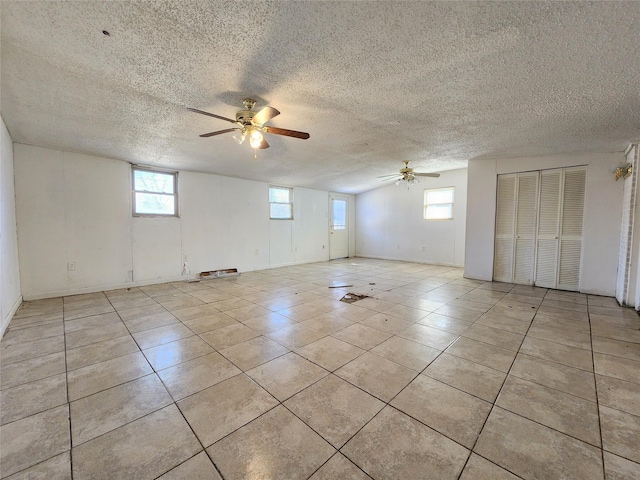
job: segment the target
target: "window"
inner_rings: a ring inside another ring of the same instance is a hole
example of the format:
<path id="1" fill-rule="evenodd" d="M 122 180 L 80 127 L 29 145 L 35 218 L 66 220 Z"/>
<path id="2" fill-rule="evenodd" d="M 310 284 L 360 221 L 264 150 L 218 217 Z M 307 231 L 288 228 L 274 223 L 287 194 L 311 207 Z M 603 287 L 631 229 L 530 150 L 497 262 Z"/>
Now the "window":
<path id="1" fill-rule="evenodd" d="M 293 219 L 292 201 L 293 193 L 293 189 L 286 187 L 275 187 L 269 187 L 270 217 L 270 219 L 286 219 L 288 220 Z"/>
<path id="2" fill-rule="evenodd" d="M 132 168 L 133 186 L 133 214 L 136 216 L 178 216 L 177 204 L 177 172 L 162 172 L 136 167 Z"/>
<path id="3" fill-rule="evenodd" d="M 424 220 L 448 220 L 453 219 L 454 186 L 445 188 L 425 190 L 424 195 Z"/>

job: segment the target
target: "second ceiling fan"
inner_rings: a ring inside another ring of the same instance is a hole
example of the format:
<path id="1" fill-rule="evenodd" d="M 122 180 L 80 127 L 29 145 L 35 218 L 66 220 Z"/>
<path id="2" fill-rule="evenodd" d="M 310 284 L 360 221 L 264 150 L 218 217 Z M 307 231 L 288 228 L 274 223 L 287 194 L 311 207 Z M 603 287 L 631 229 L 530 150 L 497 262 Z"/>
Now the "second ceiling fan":
<path id="1" fill-rule="evenodd" d="M 216 118 L 235 124 L 235 127 L 203 134 L 199 137 L 209 137 L 231 132 L 237 132 L 233 137 L 240 145 L 248 137 L 252 148 L 257 149 L 264 149 L 269 148 L 269 144 L 262 134 L 266 133 L 285 136 L 302 139 L 307 139 L 310 137 L 309 133 L 264 125 L 271 119 L 280 114 L 278 110 L 267 105 L 258 111 L 253 110 L 256 103 L 255 99 L 245 98 L 243 102 L 245 109 L 236 112 L 236 120 L 193 108 L 188 108 L 189 111 Z"/>
<path id="2" fill-rule="evenodd" d="M 437 178 L 441 175 L 437 173 L 427 173 L 415 172 L 413 168 L 409 167 L 409 161 L 404 161 L 404 168 L 400 169 L 398 173 L 387 175 L 382 176 L 378 177 L 384 179 L 381 181 L 391 180 L 394 176 L 397 185 L 402 181 L 406 181 L 408 186 L 418 181 L 415 177 L 432 177 Z"/>

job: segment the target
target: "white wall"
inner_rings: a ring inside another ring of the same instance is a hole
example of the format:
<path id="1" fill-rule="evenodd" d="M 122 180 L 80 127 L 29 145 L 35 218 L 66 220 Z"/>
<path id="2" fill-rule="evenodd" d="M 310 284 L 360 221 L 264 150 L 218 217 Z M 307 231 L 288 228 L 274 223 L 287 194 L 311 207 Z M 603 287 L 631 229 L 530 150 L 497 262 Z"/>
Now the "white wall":
<path id="1" fill-rule="evenodd" d="M 0 116 L 0 316 L 0 339 L 4 333 L 11 319 L 20 305 L 22 300 L 20 285 L 20 272 L 16 225 L 16 213 L 14 183 L 14 165 L 12 140 L 3 120 Z"/>
<path id="2" fill-rule="evenodd" d="M 465 238 L 467 198 L 467 169 L 442 172 L 439 178 L 422 177 L 419 183 L 407 189 L 405 185 L 391 185 L 357 195 L 356 200 L 356 254 L 360 256 L 437 264 L 463 266 L 465 259 Z M 455 186 L 454 220 L 428 221 L 423 219 L 424 199 L 424 189 Z"/>
<path id="3" fill-rule="evenodd" d="M 180 218 L 131 217 L 130 166 L 127 162 L 24 145 L 15 144 L 16 204 L 22 277 L 22 291 L 25 298 L 31 299 L 182 279 L 183 265 L 186 261 L 192 277 L 202 271 L 235 268 L 242 272 L 291 264 L 328 260 L 328 192 L 294 187 L 294 221 L 269 221 L 268 183 L 190 172 L 179 172 Z M 70 262 L 75 264 L 75 270 L 67 270 Z"/>
<path id="4" fill-rule="evenodd" d="M 492 280 L 495 221 L 495 204 L 497 175 L 501 174 L 582 165 L 587 165 L 587 178 L 583 235 L 582 269 L 579 289 L 586 293 L 613 296 L 615 291 L 622 204 L 622 182 L 615 182 L 610 169 L 624 159 L 622 153 L 605 153 L 601 154 L 566 155 L 528 158 L 493 160 L 470 160 L 469 165 L 465 277 L 484 280 Z"/>

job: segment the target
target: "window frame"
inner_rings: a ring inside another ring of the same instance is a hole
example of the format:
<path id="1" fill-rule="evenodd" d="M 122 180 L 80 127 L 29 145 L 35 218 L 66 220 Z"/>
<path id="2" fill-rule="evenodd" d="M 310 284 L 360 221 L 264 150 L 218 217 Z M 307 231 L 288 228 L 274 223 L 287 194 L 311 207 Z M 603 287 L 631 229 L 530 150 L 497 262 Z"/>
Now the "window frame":
<path id="1" fill-rule="evenodd" d="M 455 186 L 450 186 L 448 187 L 444 187 L 429 189 L 424 189 L 423 206 L 423 219 L 427 221 L 443 221 L 454 220 L 455 190 Z M 447 218 L 427 218 L 427 210 L 429 206 L 433 206 L 435 205 L 451 205 L 451 216 Z M 440 191 L 444 190 L 450 190 L 452 193 L 452 198 L 451 202 L 438 202 L 428 203 L 427 199 L 429 192 Z"/>
<path id="2" fill-rule="evenodd" d="M 268 190 L 269 208 L 269 214 L 270 220 L 293 220 L 294 218 L 293 206 L 294 202 L 293 201 L 294 191 L 293 187 L 288 187 L 276 185 L 270 185 Z M 289 202 L 271 202 L 271 189 L 288 190 L 289 192 Z M 290 212 L 290 216 L 286 218 L 284 217 L 272 217 L 271 210 L 271 206 L 275 204 L 276 205 L 289 205 Z"/>
<path id="3" fill-rule="evenodd" d="M 179 217 L 178 175 L 178 171 L 168 170 L 164 170 L 160 168 L 142 166 L 131 164 L 131 188 L 132 210 L 132 217 Z M 156 213 L 140 213 L 136 211 L 136 193 L 148 193 L 158 195 L 170 196 L 174 198 L 174 212 L 170 214 Z M 171 194 L 156 191 L 142 190 L 137 190 L 135 184 L 136 177 L 135 172 L 138 171 L 147 172 L 165 175 L 169 175 L 173 177 L 173 193 Z"/>

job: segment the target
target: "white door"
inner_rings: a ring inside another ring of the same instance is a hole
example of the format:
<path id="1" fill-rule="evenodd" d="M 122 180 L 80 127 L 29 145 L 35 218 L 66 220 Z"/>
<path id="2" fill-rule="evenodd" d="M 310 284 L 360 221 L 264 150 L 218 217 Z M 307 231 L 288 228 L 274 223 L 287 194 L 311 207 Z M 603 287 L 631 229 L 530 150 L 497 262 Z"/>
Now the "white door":
<path id="1" fill-rule="evenodd" d="M 337 195 L 330 195 L 330 223 L 329 228 L 330 232 L 329 247 L 330 259 L 349 257 L 348 219 L 348 197 Z"/>

